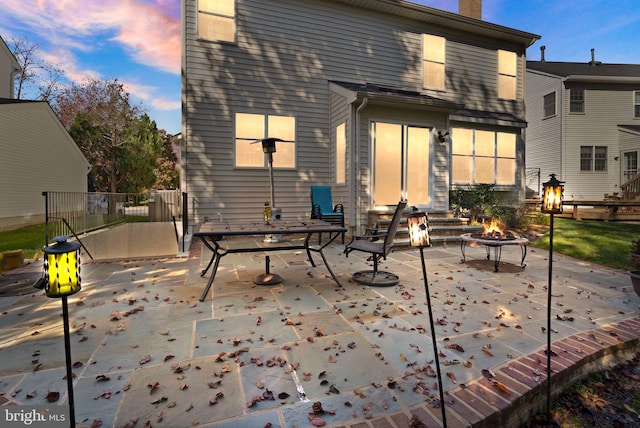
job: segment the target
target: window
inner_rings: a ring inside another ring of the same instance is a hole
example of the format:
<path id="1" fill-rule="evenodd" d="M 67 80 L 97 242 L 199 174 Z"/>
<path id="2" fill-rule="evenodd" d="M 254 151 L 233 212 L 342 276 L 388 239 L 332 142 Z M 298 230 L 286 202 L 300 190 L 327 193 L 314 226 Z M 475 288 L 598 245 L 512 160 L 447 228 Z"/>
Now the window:
<path id="1" fill-rule="evenodd" d="M 516 134 L 490 131 L 476 130 L 460 128 L 453 128 L 452 133 L 452 184 L 481 184 L 516 185 Z"/>
<path id="2" fill-rule="evenodd" d="M 580 171 L 586 171 L 607 172 L 607 152 L 608 148 L 605 146 L 580 146 Z"/>
<path id="3" fill-rule="evenodd" d="M 235 0 L 198 0 L 198 37 L 206 39 L 230 42 L 235 42 Z"/>
<path id="4" fill-rule="evenodd" d="M 543 118 L 547 118 L 556 115 L 556 94 L 557 93 L 553 92 L 548 94 L 543 97 Z"/>
<path id="5" fill-rule="evenodd" d="M 634 91 L 634 118 L 640 118 L 640 91 Z"/>
<path id="6" fill-rule="evenodd" d="M 432 163 L 431 158 L 431 129 L 424 127 L 398 123 L 372 122 L 371 127 L 373 164 L 373 200 L 374 206 L 396 205 L 400 199 L 408 200 L 412 205 L 427 205 L 431 203 L 431 196 L 429 192 Z"/>
<path id="7" fill-rule="evenodd" d="M 336 184 L 345 184 L 346 180 L 346 126 L 344 122 L 336 126 L 336 156 L 335 160 L 336 164 L 336 174 L 335 176 Z"/>
<path id="8" fill-rule="evenodd" d="M 632 151 L 630 152 L 625 152 L 623 155 L 623 181 L 628 181 L 638 173 L 638 151 Z"/>
<path id="9" fill-rule="evenodd" d="M 517 69 L 517 56 L 515 52 L 506 51 L 502 50 L 498 50 L 498 97 L 504 99 L 509 99 L 516 100 Z"/>
<path id="10" fill-rule="evenodd" d="M 422 38 L 423 50 L 423 87 L 428 89 L 445 90 L 445 38 L 433 35 L 423 34 Z"/>
<path id="11" fill-rule="evenodd" d="M 584 96 L 584 89 L 570 89 L 570 113 L 585 113 Z"/>
<path id="12" fill-rule="evenodd" d="M 253 142 L 268 137 L 283 139 L 276 143 L 276 152 L 273 156 L 273 168 L 296 168 L 295 127 L 295 118 L 284 116 L 236 113 L 235 118 L 235 167 L 268 167 L 268 158 L 263 152 L 261 144 Z"/>

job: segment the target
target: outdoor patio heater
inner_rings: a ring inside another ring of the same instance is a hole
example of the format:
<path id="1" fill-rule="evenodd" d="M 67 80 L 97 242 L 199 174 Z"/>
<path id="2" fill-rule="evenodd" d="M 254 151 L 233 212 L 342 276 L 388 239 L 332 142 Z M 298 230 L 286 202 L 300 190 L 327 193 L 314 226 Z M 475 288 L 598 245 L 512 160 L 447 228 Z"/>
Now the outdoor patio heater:
<path id="1" fill-rule="evenodd" d="M 66 361 L 66 373 L 68 392 L 68 399 L 70 415 L 70 426 L 75 428 L 75 411 L 73 389 L 73 377 L 70 347 L 70 333 L 67 296 L 77 293 L 81 290 L 80 267 L 80 251 L 81 245 L 77 242 L 67 242 L 67 236 L 54 237 L 55 244 L 43 248 L 44 256 L 44 276 L 38 280 L 34 286 L 39 289 L 44 289 L 48 298 L 62 298 L 64 342 Z"/>
<path id="2" fill-rule="evenodd" d="M 281 209 L 275 206 L 275 197 L 273 171 L 273 155 L 276 151 L 276 141 L 286 141 L 279 138 L 266 138 L 252 142 L 251 144 L 262 143 L 263 153 L 268 154 L 268 164 L 270 184 L 270 200 L 269 204 L 265 203 L 264 213 L 267 224 L 272 219 L 281 220 Z M 265 273 L 259 275 L 254 278 L 253 282 L 258 285 L 274 285 L 282 282 L 282 278 L 278 275 L 270 272 L 270 258 L 267 254 L 265 257 Z M 276 243 L 281 242 L 282 235 L 278 234 L 264 235 L 263 243 Z"/>
<path id="3" fill-rule="evenodd" d="M 438 353 L 432 308 L 423 249 L 431 246 L 429 231 L 427 214 L 413 207 L 412 212 L 407 215 L 407 223 L 409 232 L 410 246 L 420 248 L 421 263 L 429 316 L 433 349 L 437 375 L 440 399 L 439 401 L 442 415 L 443 427 L 447 427 L 444 397 L 443 386 Z"/>
<path id="4" fill-rule="evenodd" d="M 549 248 L 548 267 L 548 287 L 547 291 L 548 295 L 547 308 L 547 348 L 546 352 L 547 358 L 547 401 L 546 406 L 547 418 L 547 422 L 551 427 L 551 357 L 553 353 L 551 349 L 551 318 L 552 296 L 553 239 L 554 227 L 554 214 L 561 214 L 563 211 L 563 186 L 564 182 L 557 180 L 555 174 L 551 174 L 548 182 L 543 183 L 543 195 L 541 208 L 541 212 L 550 214 Z"/>

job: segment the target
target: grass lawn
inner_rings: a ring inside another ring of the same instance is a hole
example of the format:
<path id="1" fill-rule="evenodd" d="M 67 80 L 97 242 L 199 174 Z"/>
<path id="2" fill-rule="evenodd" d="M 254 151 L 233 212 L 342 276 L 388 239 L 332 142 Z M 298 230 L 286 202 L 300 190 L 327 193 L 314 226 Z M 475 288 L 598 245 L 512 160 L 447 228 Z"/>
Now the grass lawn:
<path id="1" fill-rule="evenodd" d="M 41 224 L 25 227 L 10 231 L 4 231 L 0 232 L 0 252 L 15 250 L 23 250 L 25 259 L 32 259 L 36 253 L 42 254 L 42 249 L 45 245 L 45 225 Z M 148 221 L 148 217 L 144 216 L 126 216 L 125 222 L 129 223 L 136 222 L 144 222 Z"/>
<path id="2" fill-rule="evenodd" d="M 628 260 L 631 242 L 640 238 L 640 223 L 609 222 L 590 220 L 579 221 L 561 218 L 554 218 L 554 228 L 553 251 L 582 260 L 614 268 L 627 270 L 632 267 Z M 536 248 L 549 249 L 549 232 L 542 237 L 530 244 Z"/>

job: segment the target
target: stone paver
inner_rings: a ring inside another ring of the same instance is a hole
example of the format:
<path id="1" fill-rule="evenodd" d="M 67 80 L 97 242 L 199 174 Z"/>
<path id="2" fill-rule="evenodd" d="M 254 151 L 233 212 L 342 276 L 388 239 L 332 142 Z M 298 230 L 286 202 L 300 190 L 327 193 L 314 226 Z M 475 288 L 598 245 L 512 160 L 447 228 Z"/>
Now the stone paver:
<path id="1" fill-rule="evenodd" d="M 198 426 L 224 428 L 310 427 L 315 402 L 323 409 L 314 413 L 332 427 L 368 428 L 407 427 L 420 421 L 427 426 L 442 426 L 425 292 L 418 250 L 395 251 L 380 267 L 399 274 L 399 285 L 380 289 L 351 282 L 350 275 L 370 264 L 364 255 L 343 256 L 341 244 L 327 247 L 326 255 L 343 286 L 335 284 L 317 256 L 314 269 L 302 253 L 271 253 L 272 270 L 285 280 L 275 286 L 256 286 L 252 279 L 264 271 L 264 258 L 259 254 L 225 255 L 210 294 L 203 303 L 198 300 L 207 281 L 198 274 L 208 261 L 208 251 L 194 241 L 189 257 L 127 260 L 83 264 L 83 291 L 69 298 L 76 420 L 80 425 L 124 426 L 185 427 Z M 518 255 L 505 250 L 499 273 L 494 271 L 493 261 L 484 260 L 484 251 L 468 249 L 466 263 L 462 264 L 459 246 L 428 248 L 425 253 L 449 427 L 515 427 L 546 404 L 546 374 L 547 252 L 530 249 L 524 269 L 519 266 Z M 610 364 L 637 351 L 640 341 L 639 297 L 632 291 L 627 274 L 554 254 L 552 317 L 552 380 L 554 392 L 600 364 Z M 68 405 L 60 302 L 24 285 L 40 276 L 41 264 L 37 263 L 0 275 L 0 405 L 46 405 L 49 391 L 61 393 L 55 404 Z"/>

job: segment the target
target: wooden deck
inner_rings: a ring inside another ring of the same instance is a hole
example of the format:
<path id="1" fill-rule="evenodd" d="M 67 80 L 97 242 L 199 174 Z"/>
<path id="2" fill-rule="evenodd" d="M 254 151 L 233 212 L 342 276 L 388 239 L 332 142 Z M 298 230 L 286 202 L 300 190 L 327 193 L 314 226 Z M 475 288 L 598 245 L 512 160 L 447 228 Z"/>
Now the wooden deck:
<path id="1" fill-rule="evenodd" d="M 578 220 L 594 220 L 617 221 L 640 221 L 640 201 L 619 200 L 611 199 L 613 200 L 586 201 L 564 201 L 564 212 L 558 217 L 570 218 Z"/>

